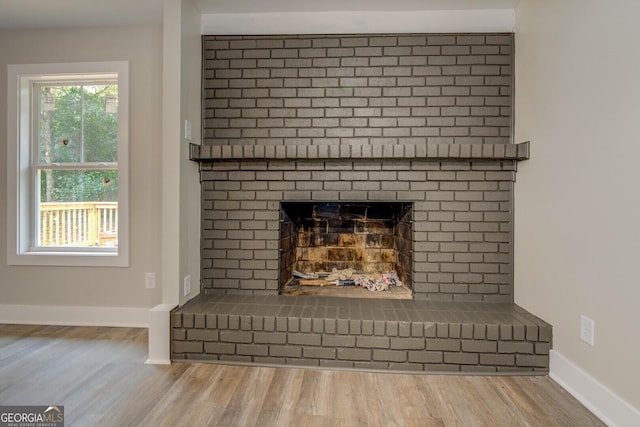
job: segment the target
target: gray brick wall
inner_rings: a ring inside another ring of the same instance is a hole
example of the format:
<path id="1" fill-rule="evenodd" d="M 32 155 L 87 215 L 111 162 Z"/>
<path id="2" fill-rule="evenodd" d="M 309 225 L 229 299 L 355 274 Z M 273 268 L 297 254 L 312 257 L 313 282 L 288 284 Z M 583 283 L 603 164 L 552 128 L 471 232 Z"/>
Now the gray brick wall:
<path id="1" fill-rule="evenodd" d="M 408 371 L 534 373 L 547 373 L 552 336 L 551 327 L 525 312 L 503 313 L 499 324 L 495 322 L 495 314 L 474 311 L 469 308 L 449 312 L 450 322 L 391 320 L 380 314 L 380 320 L 336 318 L 312 302 L 310 306 L 312 314 L 321 317 L 306 318 L 285 302 L 260 311 L 257 299 L 245 298 L 235 311 L 247 312 L 245 305 L 254 310 L 252 314 L 245 316 L 223 313 L 172 312 L 172 360 L 240 361 L 247 363 L 338 367 L 362 369 L 383 369 Z M 398 306 L 393 310 L 386 307 L 400 319 L 409 319 L 410 315 Z M 422 314 L 427 317 L 434 314 L 432 310 Z M 240 317 L 247 317 L 244 328 Z M 202 322 L 197 321 L 199 316 L 203 318 Z M 375 312 L 379 307 L 367 311 Z"/>
<path id="2" fill-rule="evenodd" d="M 230 36 L 203 36 L 204 144 L 209 145 L 373 145 L 445 143 L 511 143 L 512 34 L 434 34 L 424 35 L 234 37 Z"/>
<path id="3" fill-rule="evenodd" d="M 516 164 L 513 160 L 473 161 L 437 161 L 413 159 L 347 159 L 343 160 L 289 160 L 201 161 L 201 171 L 203 207 L 202 218 L 202 289 L 206 293 L 278 294 L 280 222 L 280 201 L 400 201 L 413 203 L 412 264 L 410 274 L 416 299 L 501 302 L 513 302 L 513 276 L 512 195 Z"/>
<path id="4" fill-rule="evenodd" d="M 207 36 L 203 37 L 204 145 L 198 148 L 202 185 L 202 288 L 205 293 L 277 294 L 281 245 L 279 205 L 281 201 L 404 201 L 413 203 L 411 244 L 414 256 L 408 273 L 417 299 L 468 301 L 509 302 L 513 300 L 512 190 L 517 160 L 528 158 L 528 146 L 511 144 L 511 129 L 512 34 L 372 35 L 368 36 L 281 36 L 253 37 Z"/>

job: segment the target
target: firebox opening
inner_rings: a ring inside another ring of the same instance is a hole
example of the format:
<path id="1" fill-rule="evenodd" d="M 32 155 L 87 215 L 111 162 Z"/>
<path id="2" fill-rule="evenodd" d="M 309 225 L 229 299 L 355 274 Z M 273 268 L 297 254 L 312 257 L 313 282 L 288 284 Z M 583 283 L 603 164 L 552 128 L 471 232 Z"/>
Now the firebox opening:
<path id="1" fill-rule="evenodd" d="M 335 295 L 389 298 L 412 298 L 412 279 L 411 275 L 412 251 L 411 203 L 395 202 L 281 202 L 280 227 L 280 292 L 289 295 Z"/>

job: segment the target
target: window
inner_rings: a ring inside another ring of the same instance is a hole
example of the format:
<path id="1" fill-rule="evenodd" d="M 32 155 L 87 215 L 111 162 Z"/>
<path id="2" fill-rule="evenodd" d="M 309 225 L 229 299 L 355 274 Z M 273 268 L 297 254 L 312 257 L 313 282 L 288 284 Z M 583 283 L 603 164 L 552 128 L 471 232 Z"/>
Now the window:
<path id="1" fill-rule="evenodd" d="M 10 65 L 8 71 L 8 196 L 8 264 L 23 265 L 127 266 L 128 259 L 128 64 L 124 62 L 95 63 Z"/>

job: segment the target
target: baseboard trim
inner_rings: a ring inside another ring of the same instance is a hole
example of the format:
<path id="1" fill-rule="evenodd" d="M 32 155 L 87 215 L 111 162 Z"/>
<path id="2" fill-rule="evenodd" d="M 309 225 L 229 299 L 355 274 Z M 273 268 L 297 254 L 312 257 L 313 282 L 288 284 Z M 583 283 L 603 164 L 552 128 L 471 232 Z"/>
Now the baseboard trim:
<path id="1" fill-rule="evenodd" d="M 614 393 L 557 351 L 550 350 L 550 371 L 549 376 L 610 427 L 640 426 L 640 411 Z"/>
<path id="2" fill-rule="evenodd" d="M 171 360 L 167 359 L 148 359 L 143 363 L 153 365 L 169 365 L 172 363 Z"/>
<path id="3" fill-rule="evenodd" d="M 149 308 L 137 307 L 103 307 L 69 306 L 27 305 L 0 304 L 0 323 L 11 324 L 29 324 L 79 326 L 137 327 L 149 328 Z"/>

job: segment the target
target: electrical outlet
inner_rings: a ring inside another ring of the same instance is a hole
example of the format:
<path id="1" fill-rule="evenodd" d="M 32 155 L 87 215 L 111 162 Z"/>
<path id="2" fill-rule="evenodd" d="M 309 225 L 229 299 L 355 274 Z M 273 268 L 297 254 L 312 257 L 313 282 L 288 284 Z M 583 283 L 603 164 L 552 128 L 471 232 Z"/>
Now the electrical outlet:
<path id="1" fill-rule="evenodd" d="M 590 345 L 594 347 L 594 321 L 591 319 L 581 314 L 580 319 L 580 339 Z"/>
<path id="2" fill-rule="evenodd" d="M 145 273 L 145 288 L 150 289 L 156 288 L 155 287 L 155 273 Z"/>
<path id="3" fill-rule="evenodd" d="M 188 275 L 184 277 L 183 286 L 183 294 L 184 296 L 188 296 L 191 292 L 191 284 L 190 275 Z"/>

